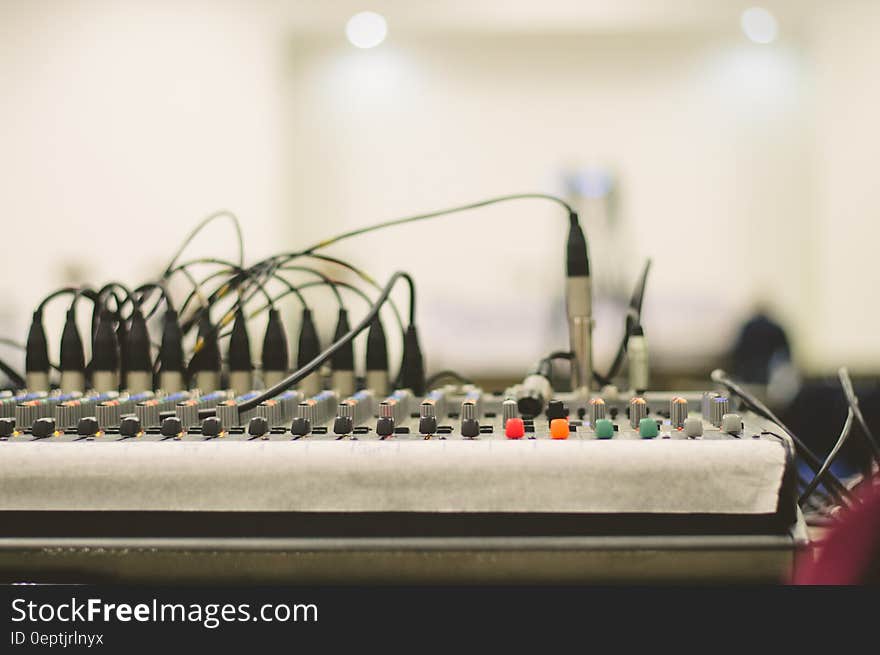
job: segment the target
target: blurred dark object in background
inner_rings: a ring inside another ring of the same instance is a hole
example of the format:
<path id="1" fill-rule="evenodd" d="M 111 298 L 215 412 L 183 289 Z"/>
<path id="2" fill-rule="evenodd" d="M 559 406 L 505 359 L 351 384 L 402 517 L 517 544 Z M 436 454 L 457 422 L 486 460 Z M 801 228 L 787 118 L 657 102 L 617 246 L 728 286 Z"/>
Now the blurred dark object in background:
<path id="1" fill-rule="evenodd" d="M 743 325 L 731 354 L 732 365 L 731 370 L 737 379 L 748 384 L 768 384 L 772 369 L 776 366 L 790 362 L 790 353 L 789 342 L 784 329 L 763 311 L 759 309 L 756 314 Z"/>

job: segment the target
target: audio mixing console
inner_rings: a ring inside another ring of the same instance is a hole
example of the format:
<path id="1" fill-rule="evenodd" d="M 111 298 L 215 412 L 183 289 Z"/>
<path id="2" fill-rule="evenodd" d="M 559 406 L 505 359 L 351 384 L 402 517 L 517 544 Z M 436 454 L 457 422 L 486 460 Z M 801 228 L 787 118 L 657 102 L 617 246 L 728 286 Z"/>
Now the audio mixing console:
<path id="1" fill-rule="evenodd" d="M 775 580 L 784 575 L 804 534 L 794 457 L 814 457 L 774 415 L 719 372 L 705 393 L 650 390 L 647 343 L 640 317 L 647 265 L 633 296 L 619 353 L 606 376 L 593 367 L 590 272 L 585 239 L 573 209 L 554 196 L 523 194 L 383 223 L 246 266 L 213 258 L 177 263 L 188 242 L 219 213 L 200 224 L 158 279 L 131 289 L 115 281 L 100 288 L 70 287 L 51 293 L 36 309 L 27 342 L 25 375 L 0 396 L 0 579 L 83 580 L 107 577 L 160 582 L 193 579 L 205 581 L 461 582 L 635 580 L 721 578 Z M 396 272 L 383 288 L 351 264 L 317 252 L 332 244 L 368 231 L 502 202 L 537 198 L 563 205 L 569 213 L 565 289 L 570 350 L 551 354 L 517 384 L 493 393 L 448 372 L 428 380 L 415 321 L 415 282 L 409 274 Z M 332 343 L 323 346 L 303 290 L 311 285 L 330 289 L 339 305 Z M 64 295 L 71 299 L 56 365 L 51 363 L 43 316 L 44 305 Z M 276 303 L 294 296 L 301 306 L 298 337 L 290 340 Z M 258 362 L 253 362 L 248 321 L 263 312 L 269 313 Z M 370 307 L 358 323 L 351 320 L 339 289 L 352 290 Z M 173 299 L 167 284 L 177 274 L 186 275 L 194 289 L 183 302 Z M 75 310 L 84 302 L 92 303 L 91 339 L 82 340 Z M 390 297 L 399 281 L 409 286 L 408 321 Z M 402 342 L 402 360 L 395 376 L 388 362 L 388 337 Z M 328 275 L 314 263 L 352 273 L 371 291 Z M 366 331 L 365 362 L 356 361 L 352 341 Z M 830 494 L 844 493 L 833 475 L 819 472 Z M 560 381 L 553 371 L 556 360 L 567 360 L 570 378 Z M 216 270 L 196 280 L 200 266 Z M 295 363 L 287 341 L 295 341 Z"/>
<path id="2" fill-rule="evenodd" d="M 399 577 L 421 581 L 466 580 L 495 580 L 514 569 L 516 579 L 573 581 L 687 576 L 729 576 L 764 579 L 781 576 L 798 541 L 799 528 L 789 467 L 793 452 L 790 440 L 760 417 L 731 413 L 726 395 L 649 394 L 631 399 L 595 396 L 587 402 L 561 393 L 539 417 L 523 417 L 516 407 L 517 388 L 489 395 L 474 387 L 446 385 L 418 398 L 406 389 L 381 397 L 366 389 L 343 399 L 329 389 L 307 399 L 292 391 L 239 418 L 223 411 L 229 393 L 115 394 L 4 399 L 0 456 L 0 511 L 8 517 L 0 570 L 40 560 L 42 569 L 145 576 L 156 581 L 183 576 L 179 566 L 147 567 L 171 553 L 186 553 L 186 571 L 225 580 L 232 576 L 267 576 L 267 560 L 280 580 L 393 580 Z M 217 415 L 199 420 L 197 408 L 217 407 Z M 213 568 L 221 561 L 235 564 L 219 572 Z M 497 566 L 476 567 L 477 560 L 497 562 Z"/>

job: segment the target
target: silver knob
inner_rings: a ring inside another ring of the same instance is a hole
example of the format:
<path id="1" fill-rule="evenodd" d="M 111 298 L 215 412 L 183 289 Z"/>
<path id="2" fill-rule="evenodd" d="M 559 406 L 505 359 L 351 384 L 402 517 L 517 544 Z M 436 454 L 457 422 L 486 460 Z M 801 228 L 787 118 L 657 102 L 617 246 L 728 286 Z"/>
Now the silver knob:
<path id="1" fill-rule="evenodd" d="M 181 424 L 184 430 L 201 424 L 198 417 L 199 407 L 198 401 L 193 400 L 189 400 L 177 404 L 175 408 L 175 413 Z M 100 415 L 99 422 L 100 424 Z"/>
<path id="2" fill-rule="evenodd" d="M 717 392 L 711 391 L 702 393 L 701 406 L 701 413 L 704 420 L 709 420 L 711 412 L 711 404 L 713 399 L 722 395 Z"/>
<path id="3" fill-rule="evenodd" d="M 216 410 L 216 417 L 220 422 L 221 429 L 225 430 L 231 427 L 235 427 L 241 425 L 238 408 L 234 401 L 225 401 L 217 405 Z"/>
<path id="4" fill-rule="evenodd" d="M 672 427 L 678 429 L 683 428 L 685 422 L 688 417 L 688 402 L 685 398 L 679 397 L 673 397 L 670 402 L 670 420 Z"/>
<path id="5" fill-rule="evenodd" d="M 143 427 L 152 427 L 160 425 L 160 415 L 159 402 L 155 400 L 149 400 L 138 404 L 135 408 L 135 413 Z"/>
<path id="6" fill-rule="evenodd" d="M 507 422 L 509 419 L 518 417 L 518 411 L 517 400 L 510 398 L 507 399 L 502 402 L 502 427 L 505 427 Z"/>
<path id="7" fill-rule="evenodd" d="M 473 401 L 465 401 L 462 403 L 460 416 L 461 420 L 471 420 L 477 418 L 476 405 Z"/>
<path id="8" fill-rule="evenodd" d="M 79 400 L 63 402 L 55 407 L 55 420 L 58 427 L 63 429 L 66 428 L 75 427 L 81 417 L 81 413 L 82 406 Z"/>
<path id="9" fill-rule="evenodd" d="M 312 399 L 301 402 L 298 406 L 298 418 L 306 419 L 313 427 L 317 422 L 317 403 Z"/>
<path id="10" fill-rule="evenodd" d="M 633 429 L 638 429 L 642 419 L 647 417 L 647 404 L 645 399 L 641 397 L 634 397 L 630 402 L 630 422 Z"/>
<path id="11" fill-rule="evenodd" d="M 605 418 L 606 414 L 606 402 L 601 398 L 594 398 L 589 401 L 589 417 L 590 425 L 594 427 L 597 421 Z"/>
<path id="12" fill-rule="evenodd" d="M 723 416 L 729 412 L 729 399 L 725 396 L 719 396 L 711 399 L 710 412 L 710 422 L 716 427 L 721 427 Z"/>
<path id="13" fill-rule="evenodd" d="M 428 400 L 421 402 L 419 412 L 420 418 L 432 418 L 436 417 L 436 407 L 435 402 Z"/>

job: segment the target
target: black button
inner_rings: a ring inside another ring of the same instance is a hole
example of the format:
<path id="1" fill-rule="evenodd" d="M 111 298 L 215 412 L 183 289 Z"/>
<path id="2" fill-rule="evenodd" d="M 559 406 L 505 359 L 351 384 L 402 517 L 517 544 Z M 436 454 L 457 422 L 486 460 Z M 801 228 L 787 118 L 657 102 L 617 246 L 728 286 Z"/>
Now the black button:
<path id="1" fill-rule="evenodd" d="M 6 418 L 0 419 L 0 437 L 8 437 L 12 435 L 15 429 L 15 418 Z"/>
<path id="2" fill-rule="evenodd" d="M 44 417 L 33 422 L 31 433 L 36 438 L 42 438 L 51 436 L 55 431 L 55 422 L 54 418 Z"/>
<path id="3" fill-rule="evenodd" d="M 350 434 L 353 430 L 353 422 L 351 417 L 339 416 L 334 419 L 334 425 L 333 429 L 335 434 L 340 435 Z"/>
<path id="4" fill-rule="evenodd" d="M 249 421 L 247 429 L 249 435 L 257 437 L 263 436 L 269 432 L 269 425 L 267 419 L 264 417 L 258 416 L 254 416 Z"/>
<path id="5" fill-rule="evenodd" d="M 161 422 L 160 431 L 163 436 L 170 437 L 175 437 L 181 434 L 183 431 L 181 420 L 177 417 L 167 417 Z"/>
<path id="6" fill-rule="evenodd" d="M 119 430 L 120 430 L 120 435 L 127 437 L 134 437 L 141 433 L 141 421 L 135 416 L 126 416 L 121 419 Z M 216 421 L 219 427 L 219 420 L 215 417 L 211 417 Z M 209 421 L 211 419 L 205 419 L 205 421 Z"/>
<path id="7" fill-rule="evenodd" d="M 480 423 L 475 419 L 464 419 L 461 423 L 461 433 L 463 437 L 470 438 L 478 436 L 480 432 Z"/>
<path id="8" fill-rule="evenodd" d="M 201 430 L 203 435 L 209 437 L 217 437 L 222 431 L 222 424 L 218 417 L 207 417 L 202 421 Z M 129 437 L 133 435 L 125 435 Z"/>
<path id="9" fill-rule="evenodd" d="M 81 436 L 92 436 L 98 433 L 100 429 L 97 419 L 94 417 L 82 417 L 77 424 L 77 434 Z"/>
<path id="10" fill-rule="evenodd" d="M 394 432 L 394 420 L 390 417 L 381 417 L 377 420 L 376 431 L 379 436 L 391 436 Z"/>
<path id="11" fill-rule="evenodd" d="M 311 431 L 310 421 L 303 417 L 298 417 L 293 419 L 291 426 L 291 433 L 296 436 L 303 436 L 308 435 Z"/>

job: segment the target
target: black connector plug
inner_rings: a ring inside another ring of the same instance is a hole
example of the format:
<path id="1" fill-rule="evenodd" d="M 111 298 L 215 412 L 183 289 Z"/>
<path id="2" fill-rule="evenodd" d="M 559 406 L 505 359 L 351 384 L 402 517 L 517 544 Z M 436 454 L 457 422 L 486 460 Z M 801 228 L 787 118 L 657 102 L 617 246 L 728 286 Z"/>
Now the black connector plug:
<path id="1" fill-rule="evenodd" d="M 353 340 L 351 340 L 333 353 L 330 361 L 331 367 L 334 371 L 354 371 L 354 353 Z M 338 318 L 334 335 L 332 340 L 335 342 L 344 337 L 351 329 L 349 323 L 347 311 L 341 307 L 338 312 Z"/>
<path id="2" fill-rule="evenodd" d="M 89 369 L 92 376 L 92 385 L 98 392 L 104 392 L 116 389 L 119 385 L 119 379 L 120 351 L 115 329 L 113 313 L 103 307 L 100 313 L 98 323 L 93 337 L 92 358 Z"/>
<path id="3" fill-rule="evenodd" d="M 129 367 L 128 332 L 126 321 L 119 318 L 116 325 L 116 338 L 120 353 L 119 362 L 119 382 L 120 388 L 127 388 L 127 374 L 130 369 Z"/>
<path id="4" fill-rule="evenodd" d="M 566 255 L 566 271 L 567 277 L 588 277 L 590 274 L 588 251 L 586 239 L 584 234 L 577 219 L 577 214 L 572 212 L 567 242 Z"/>
<path id="5" fill-rule="evenodd" d="M 398 378 L 398 387 L 409 389 L 418 396 L 425 394 L 426 380 L 423 357 L 419 342 L 417 331 L 415 326 L 411 324 L 407 329 L 404 335 L 403 346 L 403 352 L 400 372 Z"/>
<path id="6" fill-rule="evenodd" d="M 211 322 L 210 317 L 206 315 L 199 320 L 198 338 L 197 341 L 203 345 L 193 356 L 189 364 L 190 374 L 201 372 L 213 372 L 220 373 L 222 364 L 217 332 Z"/>
<path id="7" fill-rule="evenodd" d="M 321 351 L 320 343 L 316 328 L 312 318 L 311 311 L 307 308 L 302 309 L 302 318 L 298 342 L 297 367 L 301 368 L 320 355 Z"/>
<path id="8" fill-rule="evenodd" d="M 240 307 L 236 312 L 231 332 L 228 350 L 228 366 L 230 371 L 234 371 L 251 372 L 253 368 L 249 337 L 246 326 L 246 319 L 243 311 Z"/>
<path id="9" fill-rule="evenodd" d="M 369 328 L 366 347 L 366 371 L 380 371 L 387 372 L 389 367 L 388 363 L 387 340 L 381 321 L 377 315 L 372 321 Z"/>
<path id="10" fill-rule="evenodd" d="M 265 334 L 263 339 L 261 360 L 263 371 L 281 372 L 285 373 L 289 368 L 289 352 L 286 332 L 278 310 L 273 307 L 269 309 L 269 316 Z"/>
<path id="11" fill-rule="evenodd" d="M 43 373 L 48 375 L 50 367 L 47 340 L 42 320 L 42 312 L 35 310 L 33 316 L 26 343 L 26 358 L 25 367 L 26 373 Z"/>
<path id="12" fill-rule="evenodd" d="M 168 309 L 163 318 L 163 333 L 158 358 L 160 372 L 173 372 L 182 374 L 185 370 L 184 360 L 182 331 L 179 322 L 177 312 L 172 309 Z"/>
<path id="13" fill-rule="evenodd" d="M 228 386 L 236 396 L 242 395 L 253 389 L 253 379 L 252 375 L 253 367 L 249 337 L 246 325 L 246 316 L 240 307 L 236 312 L 227 353 L 229 376 Z"/>
<path id="14" fill-rule="evenodd" d="M 126 368 L 122 384 L 133 393 L 137 393 L 149 390 L 153 388 L 152 371 L 151 344 L 146 321 L 139 307 L 135 307 L 131 319 L 131 324 L 125 342 L 121 348 Z"/>
<path id="15" fill-rule="evenodd" d="M 76 323 L 76 317 L 74 309 L 70 308 L 67 312 L 61 338 L 59 367 L 62 372 L 72 372 L 83 373 L 85 370 L 85 359 L 83 342 Z"/>
<path id="16" fill-rule="evenodd" d="M 135 308 L 131 320 L 131 325 L 124 347 L 127 352 L 125 359 L 127 363 L 127 370 L 147 372 L 152 371 L 152 364 L 150 348 L 150 339 L 146 321 L 140 308 Z"/>

